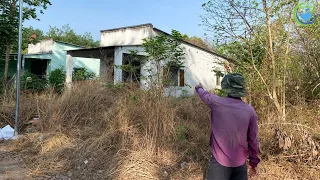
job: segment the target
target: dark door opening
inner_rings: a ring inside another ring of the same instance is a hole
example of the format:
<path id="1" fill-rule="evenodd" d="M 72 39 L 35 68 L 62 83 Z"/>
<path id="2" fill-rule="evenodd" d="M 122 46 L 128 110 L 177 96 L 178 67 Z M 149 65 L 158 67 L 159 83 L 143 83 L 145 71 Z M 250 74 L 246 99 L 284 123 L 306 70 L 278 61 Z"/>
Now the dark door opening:
<path id="1" fill-rule="evenodd" d="M 48 64 L 48 60 L 44 59 L 32 59 L 31 62 L 31 73 L 36 75 L 37 77 L 42 79 L 46 79 L 46 73 Z"/>

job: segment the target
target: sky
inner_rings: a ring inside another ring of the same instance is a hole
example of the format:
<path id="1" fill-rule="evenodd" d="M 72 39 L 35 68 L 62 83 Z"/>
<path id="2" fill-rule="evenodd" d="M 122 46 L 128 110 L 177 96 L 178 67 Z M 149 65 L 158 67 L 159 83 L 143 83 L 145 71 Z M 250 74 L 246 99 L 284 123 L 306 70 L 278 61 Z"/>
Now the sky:
<path id="1" fill-rule="evenodd" d="M 32 20 L 27 21 L 22 24 L 26 27 L 31 26 L 47 32 L 50 26 L 62 27 L 62 25 L 69 24 L 71 28 L 80 34 L 86 32 L 90 32 L 95 40 L 100 40 L 100 30 L 129 26 L 148 23 L 152 23 L 157 28 L 170 33 L 172 29 L 178 30 L 180 33 L 187 34 L 190 36 L 204 37 L 205 31 L 203 26 L 199 26 L 201 21 L 199 16 L 205 13 L 201 6 L 208 0 L 51 0 L 52 6 L 49 6 L 47 10 L 43 14 L 39 15 L 40 21 Z"/>

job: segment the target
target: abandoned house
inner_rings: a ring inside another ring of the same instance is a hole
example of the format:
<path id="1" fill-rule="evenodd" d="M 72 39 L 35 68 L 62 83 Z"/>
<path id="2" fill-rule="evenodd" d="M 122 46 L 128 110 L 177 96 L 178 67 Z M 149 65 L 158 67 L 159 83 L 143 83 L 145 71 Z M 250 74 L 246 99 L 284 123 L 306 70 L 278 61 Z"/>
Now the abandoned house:
<path id="1" fill-rule="evenodd" d="M 146 55 L 142 46 L 143 39 L 156 36 L 161 33 L 170 36 L 170 34 L 156 28 L 151 24 L 141 24 L 143 25 L 132 26 L 113 29 L 103 30 L 101 32 L 101 42 L 100 47 L 87 49 L 76 49 L 67 51 L 66 67 L 67 73 L 67 82 L 70 86 L 72 80 L 73 60 L 76 58 L 100 59 L 100 76 L 110 76 L 114 79 L 114 83 L 128 81 L 132 81 L 132 73 L 128 73 L 121 70 L 118 66 L 125 65 L 130 57 L 132 51 L 135 51 L 142 58 Z M 184 58 L 184 68 L 170 68 L 170 77 L 172 82 L 169 86 L 165 86 L 165 94 L 174 96 L 191 95 L 194 93 L 193 87 L 198 83 L 202 83 L 205 88 L 209 89 L 220 88 L 221 73 L 214 73 L 218 71 L 224 73 L 224 69 L 222 63 L 230 60 L 214 52 L 195 45 L 188 42 L 183 41 L 181 45 L 183 48 L 185 53 Z M 136 63 L 136 66 L 140 67 L 135 73 L 134 79 L 139 81 L 139 83 L 144 90 L 150 88 L 149 79 L 139 77 L 147 77 L 147 74 L 150 73 L 146 67 L 150 67 L 152 63 L 141 65 Z"/>
<path id="2" fill-rule="evenodd" d="M 23 56 L 22 61 L 22 69 L 25 71 L 31 72 L 40 78 L 45 79 L 50 72 L 56 69 L 60 68 L 66 71 L 66 62 L 67 50 L 83 49 L 83 47 L 76 45 L 71 44 L 52 40 L 53 39 L 47 39 L 49 40 L 44 40 L 34 45 L 29 43 L 28 48 L 28 53 Z M 78 58 L 74 58 L 72 66 L 73 66 L 75 70 L 83 68 L 86 68 L 88 72 L 94 72 L 98 77 L 99 75 L 100 63 L 99 59 Z"/>
<path id="3" fill-rule="evenodd" d="M 61 68 L 66 71 L 66 84 L 70 87 L 72 83 L 72 73 L 78 69 L 86 68 L 87 71 L 95 73 L 99 78 L 106 77 L 113 79 L 114 83 L 129 81 L 134 81 L 139 83 L 143 89 L 150 89 L 152 79 L 145 78 L 150 74 L 150 70 L 155 68 L 151 60 L 144 64 L 141 64 L 141 61 L 133 61 L 134 58 L 145 58 L 146 54 L 142 46 L 143 39 L 157 36 L 159 34 L 163 34 L 170 37 L 171 35 L 161 30 L 156 28 L 151 24 L 143 24 L 141 25 L 124 27 L 120 28 L 104 30 L 101 31 L 100 47 L 94 48 L 84 48 L 80 46 L 52 40 L 53 39 L 44 40 L 34 45 L 29 43 L 28 49 L 28 53 L 23 55 L 22 62 L 22 70 L 31 72 L 41 78 L 45 79 L 50 72 L 58 68 Z M 209 90 L 217 88 L 220 88 L 220 84 L 224 71 L 223 62 L 231 60 L 216 53 L 185 41 L 181 41 L 181 45 L 185 54 L 183 59 L 184 63 L 184 68 L 178 68 L 174 66 L 168 68 L 170 83 L 164 86 L 166 95 L 178 96 L 191 95 L 194 93 L 193 87 L 198 83 L 202 83 L 205 88 Z M 137 68 L 132 72 L 122 71 L 119 66 L 128 64 L 129 60 Z M 12 76 L 16 63 L 11 63 L 15 65 L 8 69 Z M 133 57 L 131 51 L 135 51 L 136 55 Z"/>

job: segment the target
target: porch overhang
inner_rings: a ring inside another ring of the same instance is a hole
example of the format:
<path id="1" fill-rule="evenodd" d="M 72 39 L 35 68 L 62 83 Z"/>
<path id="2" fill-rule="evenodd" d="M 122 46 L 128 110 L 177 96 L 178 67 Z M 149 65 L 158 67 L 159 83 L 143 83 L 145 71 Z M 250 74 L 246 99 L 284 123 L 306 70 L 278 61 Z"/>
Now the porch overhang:
<path id="1" fill-rule="evenodd" d="M 23 59 L 43 59 L 50 60 L 52 59 L 52 55 L 54 54 L 51 53 L 47 53 L 43 54 L 25 54 L 23 57 Z"/>
<path id="2" fill-rule="evenodd" d="M 107 57 L 113 56 L 114 54 L 114 52 L 115 46 L 109 46 L 105 47 L 89 48 L 85 49 L 69 50 L 68 49 L 67 54 L 73 56 L 71 57 L 86 58 L 103 59 L 104 59 Z"/>

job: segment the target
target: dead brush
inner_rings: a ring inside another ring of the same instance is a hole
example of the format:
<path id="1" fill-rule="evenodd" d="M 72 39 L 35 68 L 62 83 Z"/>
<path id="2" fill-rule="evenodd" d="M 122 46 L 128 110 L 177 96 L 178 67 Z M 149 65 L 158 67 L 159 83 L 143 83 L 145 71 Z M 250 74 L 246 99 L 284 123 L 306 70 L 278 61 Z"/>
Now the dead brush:
<path id="1" fill-rule="evenodd" d="M 289 124 L 285 124 L 288 126 L 282 126 L 279 124 L 273 128 L 266 130 L 262 129 L 260 134 L 262 147 L 261 150 L 262 157 L 268 159 L 272 156 L 290 162 L 294 162 L 307 165 L 308 166 L 312 166 L 320 163 L 319 152 L 320 147 L 318 142 L 313 137 L 311 133 L 305 129 L 294 124 L 288 127 Z"/>
<path id="2" fill-rule="evenodd" d="M 71 134 L 78 129 L 82 129 L 86 131 L 81 133 L 83 135 L 90 134 L 90 136 L 95 135 L 98 131 L 93 128 L 91 132 L 85 132 L 87 131 L 86 127 L 94 127 L 100 129 L 104 127 L 104 124 L 101 118 L 103 118 L 103 114 L 111 107 L 115 100 L 114 91 L 110 90 L 111 91 L 106 90 L 103 86 L 100 86 L 98 82 L 92 81 L 94 82 L 88 82 L 76 84 L 70 92 L 66 92 L 55 102 L 50 111 L 48 119 L 51 119 L 45 125 L 47 130 L 52 130 L 54 129 L 62 132 Z"/>
<path id="3" fill-rule="evenodd" d="M 34 177 L 45 175 L 51 175 L 56 173 L 60 173 L 62 171 L 71 167 L 69 159 L 70 159 L 75 148 L 74 139 L 68 137 L 62 134 L 57 134 L 53 133 L 49 134 L 37 133 L 34 133 L 23 136 L 14 142 L 14 149 L 22 154 L 25 161 L 29 166 L 30 170 L 30 175 Z"/>
<path id="4" fill-rule="evenodd" d="M 57 101 L 57 108 L 52 115 L 54 124 L 50 125 L 49 128 L 55 125 L 60 128 L 50 128 L 67 134 L 75 139 L 78 145 L 76 161 L 72 160 L 78 178 L 83 179 L 88 178 L 87 175 L 101 177 L 110 177 L 106 179 L 122 179 L 125 177 L 131 177 L 134 179 L 157 179 L 162 172 L 159 172 L 160 167 L 178 167 L 179 162 L 187 159 L 186 156 L 198 152 L 192 149 L 198 149 L 199 142 L 195 142 L 192 148 L 188 148 L 185 140 L 179 139 L 178 130 L 179 125 L 186 127 L 185 135 L 194 142 L 200 138 L 196 135 L 187 135 L 189 129 L 195 132 L 197 125 L 201 120 L 195 121 L 186 117 L 176 115 L 184 108 L 182 100 L 177 102 L 172 98 L 158 98 L 140 90 L 129 88 L 121 89 L 114 93 L 112 89 L 98 88 L 96 83 L 93 87 L 87 86 L 72 90 L 67 96 L 62 96 L 60 101 Z M 91 114 L 91 123 L 85 122 L 89 115 L 84 113 L 85 110 L 90 113 L 95 112 L 95 114 Z M 185 110 L 192 112 L 193 106 L 189 105 Z M 201 134 L 207 138 L 205 130 Z M 208 120 L 208 115 L 206 115 L 203 121 Z M 196 100 L 190 98 L 190 103 Z M 87 102 L 88 106 L 82 104 Z M 87 94 L 87 92 L 92 92 L 92 94 Z M 73 129 L 65 128 L 69 127 Z"/>
<path id="5" fill-rule="evenodd" d="M 38 103 L 41 122 L 41 133 L 33 133 L 23 137 L 16 142 L 16 149 L 25 155 L 25 159 L 34 177 L 41 176 L 45 174 L 71 174 L 72 179 L 181 179 L 203 179 L 203 173 L 205 172 L 210 152 L 209 146 L 210 126 L 210 110 L 196 97 L 176 99 L 169 97 L 157 97 L 151 92 L 143 91 L 132 86 L 107 88 L 97 81 L 75 83 L 72 90 L 60 96 L 42 94 L 36 97 L 30 97 L 23 98 L 23 112 L 25 117 L 36 109 Z M 262 148 L 261 179 L 307 179 L 311 177 L 316 180 L 320 175 L 312 167 L 318 166 L 317 155 L 308 161 L 293 161 L 301 158 L 286 156 L 298 155 L 296 149 L 310 150 L 300 144 L 303 140 L 303 126 L 279 125 L 282 134 L 278 137 L 294 137 L 288 150 L 279 147 L 279 142 L 274 133 L 274 126 L 264 114 L 259 116 L 260 130 L 259 136 Z M 315 117 L 310 111 L 309 119 Z M 309 156 L 302 156 L 302 160 L 306 160 Z M 298 118 L 301 125 L 304 118 Z M 315 133 L 319 130 L 315 126 Z M 314 132 L 307 131 L 310 135 Z M 296 171 L 295 167 L 300 167 Z"/>
<path id="6" fill-rule="evenodd" d="M 0 80 L 0 107 L 1 105 L 0 112 L 0 127 L 2 127 L 9 124 L 9 125 L 13 126 L 14 124 L 14 119 L 13 119 L 15 103 L 15 90 L 13 86 L 8 85 L 4 82 Z"/>

